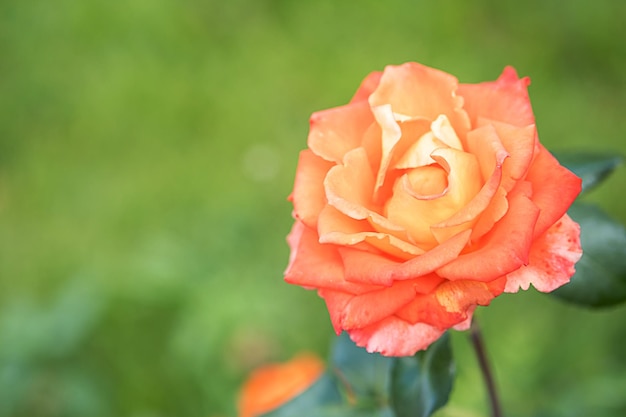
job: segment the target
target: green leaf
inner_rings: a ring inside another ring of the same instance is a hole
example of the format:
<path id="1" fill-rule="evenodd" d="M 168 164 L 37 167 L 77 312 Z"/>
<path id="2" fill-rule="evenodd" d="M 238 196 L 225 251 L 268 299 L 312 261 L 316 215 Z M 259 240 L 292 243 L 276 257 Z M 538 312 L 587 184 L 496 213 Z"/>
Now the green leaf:
<path id="1" fill-rule="evenodd" d="M 313 415 L 322 417 L 327 416 L 333 416 L 339 414 L 324 414 L 322 410 L 327 409 L 326 413 L 329 413 L 336 409 L 341 409 L 345 406 L 344 399 L 338 387 L 338 382 L 335 377 L 327 372 L 322 375 L 318 380 L 305 391 L 290 400 L 277 409 L 262 415 L 265 417 L 299 417 L 309 415 Z M 313 409 L 317 411 L 312 414 Z"/>
<path id="2" fill-rule="evenodd" d="M 559 162 L 580 177 L 583 181 L 582 188 L 582 192 L 586 192 L 598 185 L 622 162 L 622 157 L 613 153 L 593 153 L 571 152 L 562 152 L 555 155 Z"/>
<path id="3" fill-rule="evenodd" d="M 583 256 L 576 266 L 576 273 L 568 284 L 551 293 L 564 300 L 581 305 L 592 307 L 600 307 L 609 306 L 620 303 L 626 300 L 626 231 L 624 227 L 612 219 L 597 206 L 586 204 L 576 203 L 570 209 L 568 214 L 581 225 L 581 242 L 583 250 Z"/>
<path id="4" fill-rule="evenodd" d="M 353 404 L 349 403 L 341 393 L 338 387 L 339 382 L 334 375 L 326 373 L 308 389 L 273 411 L 262 415 L 265 417 L 373 417 L 396 417 L 388 407 L 382 408 L 371 408 L 358 407 Z"/>
<path id="5" fill-rule="evenodd" d="M 442 337 L 425 351 L 418 352 L 414 357 L 395 358 L 391 374 L 391 392 L 392 406 L 397 417 L 427 417 L 447 402 L 452 388 L 454 377 L 454 366 L 449 338 L 446 332 Z"/>
<path id="6" fill-rule="evenodd" d="M 357 347 L 345 332 L 335 340 L 331 355 L 331 364 L 335 369 L 339 378 L 345 385 L 349 395 L 354 395 L 357 402 L 363 404 L 369 404 L 377 407 L 384 406 L 388 401 L 388 395 L 390 384 L 390 372 L 393 362 L 393 358 L 385 357 L 376 353 L 369 353 L 363 348 Z"/>

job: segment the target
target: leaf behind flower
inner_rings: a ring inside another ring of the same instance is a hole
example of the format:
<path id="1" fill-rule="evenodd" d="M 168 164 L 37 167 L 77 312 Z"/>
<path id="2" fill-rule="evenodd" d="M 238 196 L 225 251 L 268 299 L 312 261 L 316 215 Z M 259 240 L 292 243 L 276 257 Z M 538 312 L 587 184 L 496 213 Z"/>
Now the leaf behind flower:
<path id="1" fill-rule="evenodd" d="M 583 180 L 582 187 L 582 194 L 594 188 L 607 178 L 623 161 L 622 156 L 611 153 L 597 153 L 564 151 L 554 154 L 561 164 L 566 167 Z"/>
<path id="2" fill-rule="evenodd" d="M 581 241 L 583 252 L 582 258 L 576 265 L 576 272 L 570 283 L 553 292 L 553 295 L 566 301 L 589 307 L 604 307 L 613 305 L 626 301 L 626 230 L 624 226 L 615 221 L 597 206 L 589 204 L 575 203 L 570 209 L 568 214 L 581 225 Z"/>
<path id="3" fill-rule="evenodd" d="M 425 351 L 421 351 L 412 357 L 396 358 L 391 375 L 391 392 L 392 406 L 397 417 L 429 417 L 438 409 L 447 403 L 452 388 L 455 372 L 448 332 L 445 333 L 438 341 L 434 343 Z"/>
<path id="4" fill-rule="evenodd" d="M 265 417 L 298 417 L 310 415 L 321 416 L 319 417 L 341 415 L 339 414 L 332 414 L 333 410 L 342 409 L 345 405 L 335 377 L 327 372 L 324 374 L 312 385 L 308 389 L 273 411 L 262 415 Z M 327 414 L 321 411 L 328 409 Z M 315 410 L 314 414 L 311 413 Z"/>
<path id="5" fill-rule="evenodd" d="M 331 353 L 331 363 L 340 380 L 344 383 L 349 395 L 353 395 L 357 403 L 371 403 L 375 406 L 383 406 L 387 404 L 390 385 L 390 372 L 394 359 L 375 353 L 369 353 L 363 348 L 357 347 L 345 331 L 337 339 Z"/>

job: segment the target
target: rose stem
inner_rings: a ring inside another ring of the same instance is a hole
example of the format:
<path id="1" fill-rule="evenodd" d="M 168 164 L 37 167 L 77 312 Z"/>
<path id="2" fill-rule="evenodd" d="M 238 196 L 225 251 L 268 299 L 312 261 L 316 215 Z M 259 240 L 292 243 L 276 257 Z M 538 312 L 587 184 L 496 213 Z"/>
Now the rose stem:
<path id="1" fill-rule="evenodd" d="M 492 417 L 503 417 L 502 412 L 492 372 L 488 361 L 480 328 L 475 317 L 474 316 L 470 329 L 470 338 L 480 366 L 485 382 L 487 389 L 490 402 Z"/>

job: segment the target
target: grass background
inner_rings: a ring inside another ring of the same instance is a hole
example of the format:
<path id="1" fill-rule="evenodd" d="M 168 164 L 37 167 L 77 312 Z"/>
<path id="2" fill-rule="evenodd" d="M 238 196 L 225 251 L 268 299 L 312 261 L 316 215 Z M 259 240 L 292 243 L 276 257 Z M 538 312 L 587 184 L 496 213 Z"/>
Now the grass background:
<path id="1" fill-rule="evenodd" d="M 360 2 L 265 0 L 202 1 L 4 0 L 0 2 L 0 416 L 209 416 L 235 416 L 236 389 L 251 368 L 268 360 L 282 360 L 305 348 L 325 355 L 333 333 L 323 303 L 315 294 L 281 282 L 288 255 L 284 237 L 292 224 L 288 202 L 298 151 L 305 147 L 310 113 L 347 102 L 367 72 L 413 60 L 454 73 L 463 83 L 495 79 L 506 64 L 532 78 L 531 96 L 542 141 L 549 149 L 616 150 L 626 155 L 626 52 L 625 35 L 626 3 L 612 0 L 528 1 L 364 1 Z M 501 297 L 479 312 L 506 408 L 511 416 L 623 416 L 626 412 L 626 308 L 620 307 L 597 312 L 580 309 L 531 291 Z M 459 375 L 451 403 L 438 416 L 471 417 L 485 414 L 484 390 L 464 334 L 453 334 Z M 599 203 L 612 215 L 626 224 L 625 169 L 621 169 L 586 199 Z"/>

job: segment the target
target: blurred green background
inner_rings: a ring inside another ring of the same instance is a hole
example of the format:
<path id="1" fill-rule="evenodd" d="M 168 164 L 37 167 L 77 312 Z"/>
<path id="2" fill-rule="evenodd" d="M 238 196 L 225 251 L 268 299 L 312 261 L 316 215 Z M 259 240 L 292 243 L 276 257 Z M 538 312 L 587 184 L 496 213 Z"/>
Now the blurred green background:
<path id="1" fill-rule="evenodd" d="M 281 282 L 289 254 L 284 238 L 292 224 L 288 202 L 298 151 L 305 147 L 310 113 L 347 102 L 367 72 L 413 60 L 454 73 L 463 83 L 492 80 L 509 64 L 532 78 L 531 95 L 542 141 L 549 149 L 616 150 L 626 155 L 626 30 L 626 2 L 612 0 L 528 1 L 338 1 L 240 0 L 218 1 L 1 0 L 0 5 L 0 416 L 205 416 L 234 416 L 237 388 L 252 367 L 269 360 L 285 360 L 301 349 L 326 354 L 333 333 L 322 301 L 313 293 Z M 595 312 L 579 309 L 533 291 L 502 297 L 479 312 L 506 408 L 511 416 L 626 416 L 626 307 Z M 485 414 L 484 391 L 475 360 L 463 333 L 453 333 L 459 375 L 451 402 L 439 416 L 473 417 Z M 586 198 L 599 203 L 612 215 L 626 224 L 625 168 Z"/>

